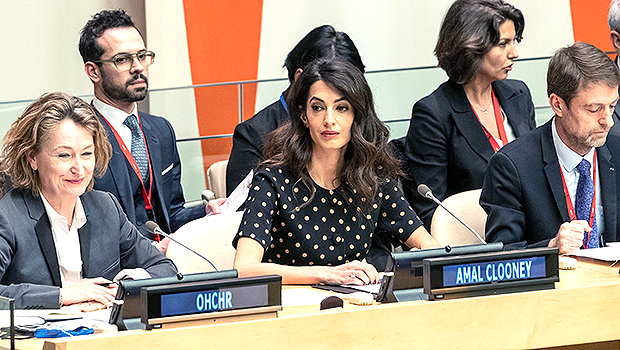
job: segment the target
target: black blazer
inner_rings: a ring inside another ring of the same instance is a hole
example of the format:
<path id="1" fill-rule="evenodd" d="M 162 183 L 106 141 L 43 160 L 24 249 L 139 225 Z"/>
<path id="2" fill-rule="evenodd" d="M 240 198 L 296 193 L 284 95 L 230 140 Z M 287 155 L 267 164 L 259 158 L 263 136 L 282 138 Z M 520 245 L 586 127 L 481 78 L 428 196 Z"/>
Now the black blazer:
<path id="1" fill-rule="evenodd" d="M 226 187 L 227 197 L 236 188 L 252 169 L 254 169 L 263 159 L 263 144 L 268 134 L 286 123 L 289 119 L 288 114 L 280 100 L 278 100 L 265 108 L 248 120 L 236 126 L 233 135 L 233 145 L 229 159 L 226 175 Z"/>
<path id="2" fill-rule="evenodd" d="M 59 308 L 59 288 L 61 281 L 56 249 L 49 220 L 41 198 L 32 196 L 31 190 L 21 189 L 13 189 L 0 200 L 0 295 L 15 299 L 16 308 Z M 111 280 L 118 272 L 125 268 L 144 268 L 153 277 L 167 277 L 176 275 L 176 268 L 173 263 L 154 247 L 149 240 L 142 236 L 128 220 L 114 197 L 108 193 L 97 191 L 89 191 L 80 196 L 88 222 L 78 230 L 82 263 L 82 274 L 84 278 L 104 277 Z"/>
<path id="3" fill-rule="evenodd" d="M 450 80 L 440 85 L 433 93 L 417 102 L 413 108 L 412 116 L 405 144 L 406 165 L 408 178 L 403 181 L 405 195 L 428 229 L 436 206 L 433 202 L 417 194 L 417 185 L 425 184 L 431 188 L 438 199 L 442 200 L 453 194 L 482 187 L 484 173 L 488 162 L 494 151 L 466 96 L 463 86 Z M 535 118 L 534 107 L 529 89 L 521 80 L 502 80 L 491 83 L 493 90 L 516 136 L 520 136 L 535 128 Z"/>
<path id="4" fill-rule="evenodd" d="M 502 242 L 510 248 L 547 246 L 549 241 L 556 235 L 561 224 L 570 220 L 564 193 L 559 162 L 553 142 L 551 126 L 553 119 L 534 131 L 516 140 L 503 148 L 491 158 L 484 181 L 480 203 L 488 215 L 486 226 L 486 241 L 491 242 Z M 604 237 L 606 241 L 619 241 L 618 205 L 620 192 L 619 178 L 615 171 L 615 164 L 620 164 L 620 143 L 617 136 L 608 135 L 606 144 L 596 149 L 598 167 L 604 213 Z"/>
<path id="5" fill-rule="evenodd" d="M 164 232 L 174 232 L 183 224 L 206 215 L 204 206 L 185 208 L 185 201 L 181 184 L 181 165 L 176 143 L 175 133 L 171 125 L 166 119 L 140 112 L 139 114 L 151 161 L 154 187 L 153 192 L 153 206 L 159 225 Z M 94 188 L 100 190 L 112 193 L 118 199 L 128 218 L 140 231 L 146 237 L 153 236 L 144 228 L 144 222 L 138 222 L 136 218 L 135 206 L 130 176 L 137 176 L 129 172 L 128 163 L 109 125 L 97 110 L 98 116 L 106 131 L 113 150 L 106 172 L 101 179 L 95 178 Z"/>

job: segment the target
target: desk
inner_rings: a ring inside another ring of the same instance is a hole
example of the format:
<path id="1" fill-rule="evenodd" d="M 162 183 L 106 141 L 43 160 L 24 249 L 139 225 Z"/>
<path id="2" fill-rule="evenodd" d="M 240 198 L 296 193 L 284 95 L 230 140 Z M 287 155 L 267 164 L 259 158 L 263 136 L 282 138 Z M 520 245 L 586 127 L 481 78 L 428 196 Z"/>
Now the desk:
<path id="1" fill-rule="evenodd" d="M 609 264 L 581 260 L 577 270 L 560 272 L 560 280 L 554 290 L 549 290 L 442 301 L 418 301 L 368 306 L 346 305 L 344 309 L 318 311 L 318 306 L 305 306 L 285 308 L 277 318 L 152 331 L 129 331 L 108 335 L 93 335 L 70 339 L 66 338 L 44 341 L 43 350 L 148 349 L 334 349 L 393 349 L 400 345 L 412 349 L 525 349 L 566 346 L 572 344 L 582 344 L 567 349 L 620 349 L 620 277 L 617 266 L 609 269 Z M 41 349 L 42 340 L 17 341 L 17 349 Z"/>

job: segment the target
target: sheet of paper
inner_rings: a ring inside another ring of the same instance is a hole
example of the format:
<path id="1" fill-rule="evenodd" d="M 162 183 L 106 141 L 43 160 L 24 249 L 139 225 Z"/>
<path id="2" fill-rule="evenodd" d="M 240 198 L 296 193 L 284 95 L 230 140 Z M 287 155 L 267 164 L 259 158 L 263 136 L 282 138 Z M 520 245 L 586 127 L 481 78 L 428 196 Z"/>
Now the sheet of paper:
<path id="1" fill-rule="evenodd" d="M 25 310 L 23 309 L 15 310 L 15 325 L 32 325 L 43 324 L 48 321 L 63 319 L 69 319 L 75 317 L 79 317 L 79 319 L 70 321 L 81 325 L 85 325 L 91 327 L 96 324 L 101 323 L 107 323 L 110 316 L 110 308 L 93 312 L 79 313 L 68 312 L 63 310 L 53 309 Z M 7 327 L 10 325 L 9 310 L 0 310 L 0 327 Z M 68 321 L 55 321 L 58 322 L 70 322 Z"/>
<path id="2" fill-rule="evenodd" d="M 612 262 L 620 260 L 620 242 L 608 242 L 606 247 L 590 249 L 583 249 L 576 252 L 571 255 L 576 256 L 591 258 L 604 261 L 608 261 Z"/>
<path id="3" fill-rule="evenodd" d="M 282 290 L 282 306 L 286 307 L 308 305 L 318 305 L 326 298 L 334 294 L 327 291 L 319 290 L 319 289 L 303 287 L 304 288 L 288 288 Z"/>
<path id="4" fill-rule="evenodd" d="M 361 291 L 369 293 L 378 294 L 380 289 L 381 284 L 379 283 L 375 283 L 377 284 L 361 285 L 342 285 L 340 286 L 344 287 Z"/>
<path id="5" fill-rule="evenodd" d="M 226 201 L 220 208 L 222 212 L 229 211 L 236 211 L 244 203 L 247 198 L 249 191 L 253 178 L 253 169 L 250 172 L 228 197 Z"/>

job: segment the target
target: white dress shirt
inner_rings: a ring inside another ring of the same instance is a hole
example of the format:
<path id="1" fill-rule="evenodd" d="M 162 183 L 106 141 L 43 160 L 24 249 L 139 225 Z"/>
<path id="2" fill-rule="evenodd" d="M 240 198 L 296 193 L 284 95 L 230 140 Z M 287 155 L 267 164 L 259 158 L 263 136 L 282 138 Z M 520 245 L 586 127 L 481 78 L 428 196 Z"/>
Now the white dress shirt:
<path id="1" fill-rule="evenodd" d="M 131 152 L 131 130 L 124 123 L 127 117 L 132 114 L 136 115 L 139 118 L 137 107 L 137 104 L 134 103 L 134 108 L 131 113 L 127 113 L 119 109 L 109 105 L 105 103 L 94 97 L 93 102 L 94 106 L 112 126 L 116 131 L 119 135 L 125 144 L 128 150 Z"/>
<path id="2" fill-rule="evenodd" d="M 503 110 L 500 105 L 500 109 L 503 119 L 503 124 L 507 138 L 507 142 L 505 144 L 501 139 L 494 137 L 496 136 L 491 135 L 495 141 L 496 141 L 500 148 L 501 148 L 507 144 L 507 143 L 511 142 L 516 139 L 516 137 L 512 128 L 507 119 L 505 114 Z"/>
<path id="3" fill-rule="evenodd" d="M 82 227 L 87 221 L 86 216 L 80 198 L 77 198 L 71 229 L 68 230 L 67 219 L 56 212 L 41 193 L 41 197 L 50 223 L 60 269 L 62 287 L 67 287 L 79 282 L 82 278 L 82 264 L 78 229 Z"/>
<path id="4" fill-rule="evenodd" d="M 591 166 L 589 175 L 593 176 L 594 168 L 592 166 L 594 158 L 595 148 L 592 149 L 583 157 L 576 153 L 563 143 L 558 134 L 554 119 L 552 126 L 552 132 L 553 140 L 556 151 L 569 194 L 571 201 L 574 206 L 579 174 L 576 168 L 583 158 L 590 162 Z M 601 236 L 604 231 L 604 214 L 602 200 L 598 162 L 597 161 L 595 194 L 596 196 L 596 216 L 598 231 Z"/>

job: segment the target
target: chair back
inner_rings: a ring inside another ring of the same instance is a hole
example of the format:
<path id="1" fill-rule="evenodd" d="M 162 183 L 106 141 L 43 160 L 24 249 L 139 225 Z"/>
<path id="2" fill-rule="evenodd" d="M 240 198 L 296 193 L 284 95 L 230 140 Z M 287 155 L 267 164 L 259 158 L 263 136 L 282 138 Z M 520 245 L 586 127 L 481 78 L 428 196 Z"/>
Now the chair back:
<path id="1" fill-rule="evenodd" d="M 460 223 L 445 210 L 442 207 L 438 206 L 434 213 L 431 223 L 431 235 L 443 246 L 447 245 L 454 246 L 481 244 L 477 237 Z M 484 240 L 485 234 L 486 213 L 479 204 L 481 189 L 476 189 L 455 194 L 445 199 L 442 204 L 452 211 L 456 215 L 471 226 Z"/>
<path id="2" fill-rule="evenodd" d="M 239 228 L 243 212 L 225 212 L 221 214 L 208 216 L 188 222 L 176 231 L 173 237 L 184 244 L 201 254 L 213 262 L 220 270 L 231 269 L 233 265 L 235 250 L 232 246 L 232 241 Z M 174 262 L 180 272 L 184 274 L 201 272 L 214 271 L 210 264 L 178 244 L 174 242 L 170 242 L 167 249 L 166 256 Z"/>
<path id="3" fill-rule="evenodd" d="M 228 160 L 224 160 L 212 164 L 207 170 L 207 176 L 208 186 L 210 190 L 214 192 L 216 198 L 226 198 L 226 172 Z"/>

